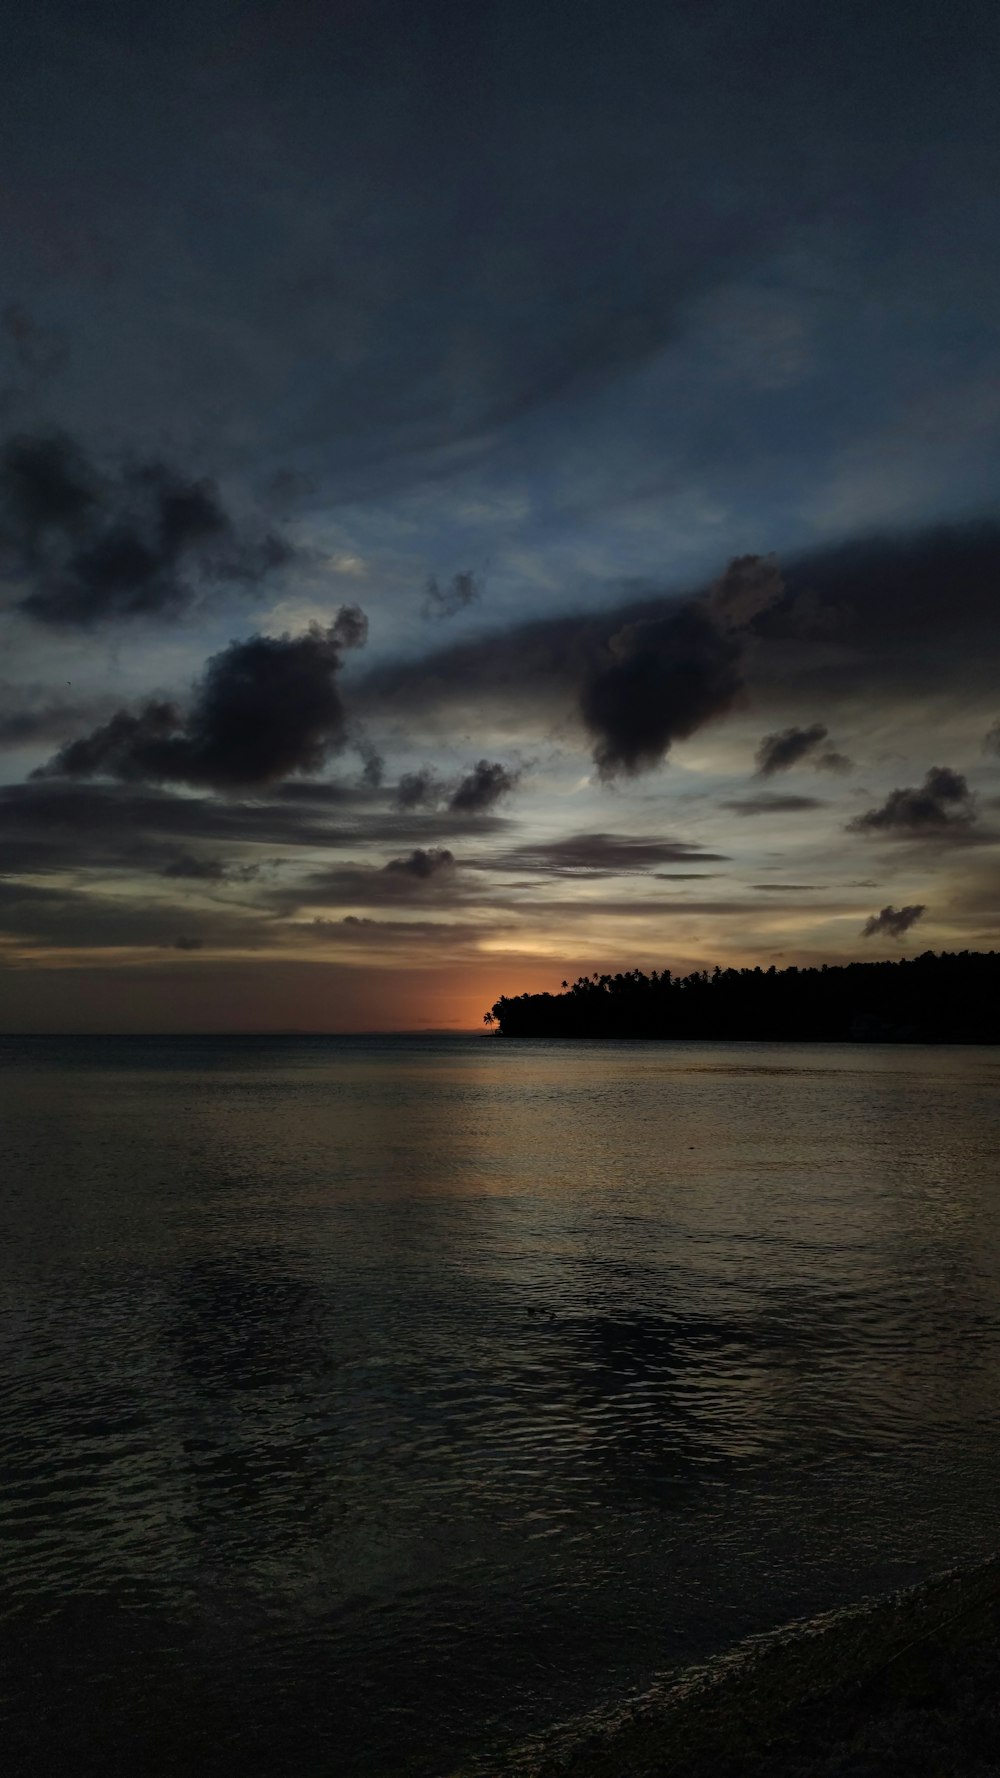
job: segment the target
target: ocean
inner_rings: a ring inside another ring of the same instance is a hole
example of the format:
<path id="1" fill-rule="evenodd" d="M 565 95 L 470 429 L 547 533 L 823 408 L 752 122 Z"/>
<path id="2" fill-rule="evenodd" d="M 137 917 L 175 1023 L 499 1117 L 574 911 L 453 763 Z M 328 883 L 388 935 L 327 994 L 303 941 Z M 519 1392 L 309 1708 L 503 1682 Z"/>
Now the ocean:
<path id="1" fill-rule="evenodd" d="M 1000 1405 L 1000 1051 L 972 1048 L 512 1042 L 487 1038 L 149 1038 L 0 1040 L 0 1687 L 7 1774 L 332 1775 L 341 1778 L 442 1778 L 470 1763 L 500 1771 L 505 1747 L 756 1632 L 908 1582 L 996 1547 Z"/>

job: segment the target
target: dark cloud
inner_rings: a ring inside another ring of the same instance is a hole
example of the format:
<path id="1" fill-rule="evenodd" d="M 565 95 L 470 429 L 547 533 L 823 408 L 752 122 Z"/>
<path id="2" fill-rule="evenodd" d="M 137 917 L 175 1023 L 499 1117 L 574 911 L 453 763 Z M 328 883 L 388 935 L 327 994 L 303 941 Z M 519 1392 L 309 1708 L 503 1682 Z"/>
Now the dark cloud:
<path id="1" fill-rule="evenodd" d="M 407 855 L 388 860 L 382 865 L 350 861 L 309 871 L 296 880 L 284 882 L 266 891 L 262 902 L 279 913 L 291 914 L 302 908 L 362 907 L 367 908 L 419 906 L 453 906 L 480 901 L 483 894 L 481 882 L 467 877 L 459 867 L 452 852 L 445 848 L 417 848 Z"/>
<path id="2" fill-rule="evenodd" d="M 319 847 L 339 844 L 342 833 L 310 805 L 284 801 L 234 802 L 125 786 L 72 783 L 62 780 L 35 780 L 26 784 L 0 787 L 0 857 L 6 870 L 24 873 L 77 868 L 84 860 L 89 867 L 112 870 L 160 871 L 178 856 L 178 843 L 241 848 L 248 846 Z M 356 843 L 356 832 L 351 826 L 352 843 Z"/>
<path id="3" fill-rule="evenodd" d="M 76 846 L 65 843 L 57 854 L 36 858 L 4 854 L 4 862 L 25 869 L 66 869 L 79 859 L 81 831 L 86 833 L 86 868 L 122 867 L 128 879 L 152 869 L 163 882 L 162 897 L 151 889 L 105 894 L 57 879 L 43 886 L 0 877 L 0 933 L 16 940 L 60 948 L 189 948 L 193 947 L 255 949 L 282 943 L 287 934 L 286 917 L 301 907 L 448 907 L 477 900 L 481 890 L 463 881 L 452 852 L 443 848 L 419 848 L 384 865 L 350 863 L 309 872 L 281 886 L 260 864 L 218 859 L 206 853 L 167 852 L 161 842 L 145 839 L 135 830 L 119 832 L 120 855 L 109 852 L 88 826 L 76 830 Z M 213 893 L 199 905 L 197 932 L 185 931 L 189 912 L 184 886 L 213 891 L 225 885 L 257 883 L 253 897 L 225 902 Z M 181 893 L 172 904 L 167 891 L 168 883 Z"/>
<path id="4" fill-rule="evenodd" d="M 861 936 L 868 937 L 884 934 L 900 939 L 926 912 L 924 904 L 913 904 L 896 909 L 889 904 L 868 918 L 861 929 Z"/>
<path id="5" fill-rule="evenodd" d="M 584 832 L 552 841 L 522 846 L 499 855 L 490 862 L 502 868 L 525 870 L 560 877 L 587 875 L 607 876 L 649 872 L 657 865 L 688 862 L 723 862 L 726 855 L 705 851 L 695 844 L 670 838 L 659 839 L 602 832 Z"/>
<path id="6" fill-rule="evenodd" d="M 427 881 L 443 872 L 454 871 L 455 861 L 453 853 L 447 849 L 436 849 L 426 850 L 418 847 L 407 856 L 390 860 L 384 867 L 384 871 L 410 876 L 422 881 Z"/>
<path id="7" fill-rule="evenodd" d="M 136 713 L 120 711 L 86 735 L 66 744 L 46 767 L 40 769 L 35 775 L 60 775 L 70 777 L 110 776 L 137 780 L 169 777 L 171 773 L 154 767 L 152 762 L 158 749 L 171 742 L 183 725 L 183 716 L 178 706 L 168 701 L 150 700 Z"/>
<path id="8" fill-rule="evenodd" d="M 807 755 L 814 752 L 827 737 L 828 731 L 825 725 L 817 723 L 807 728 L 790 727 L 780 732 L 764 735 L 755 753 L 758 775 L 766 777 L 793 767 Z"/>
<path id="9" fill-rule="evenodd" d="M 172 941 L 171 948 L 181 951 L 197 951 L 203 947 L 204 941 L 201 937 L 187 936 L 179 936 Z"/>
<path id="10" fill-rule="evenodd" d="M 396 789 L 395 798 L 397 806 L 401 809 L 406 810 L 433 805 L 444 800 L 447 794 L 447 787 L 428 767 L 418 771 L 404 774 L 400 779 Z"/>
<path id="11" fill-rule="evenodd" d="M 585 30 L 574 30 L 571 8 L 479 8 L 461 26 L 414 32 L 410 6 L 289 7 L 291 23 L 268 29 L 266 8 L 249 6 L 232 41 L 232 11 L 184 2 L 174 31 L 150 46 L 130 9 L 107 9 L 85 81 L 44 51 L 44 27 L 27 25 L 10 50 L 11 184 L 38 200 L 11 204 L 10 226 L 50 256 L 118 253 L 105 308 L 133 320 L 106 354 L 109 397 L 123 383 L 173 413 L 195 406 L 244 441 L 271 430 L 301 432 L 324 443 L 343 481 L 376 464 L 467 442 L 488 449 L 505 420 L 603 382 L 677 340 L 701 297 L 750 271 L 789 278 L 788 245 L 807 241 L 811 265 L 833 263 L 821 300 L 834 302 L 852 250 L 862 254 L 875 308 L 886 304 L 885 258 L 905 242 L 908 205 L 917 204 L 916 264 L 972 278 L 971 235 L 986 277 L 993 261 L 972 221 L 993 174 L 992 132 L 975 51 L 986 39 L 980 5 L 946 28 L 947 8 L 927 7 L 904 41 L 860 8 L 838 32 L 833 10 L 804 34 L 780 4 L 639 7 L 625 33 L 605 8 L 588 10 Z M 771 445 L 766 425 L 745 442 L 732 402 L 720 424 L 690 414 L 692 431 L 708 430 L 717 453 Z M 916 119 L 941 150 L 931 184 L 912 169 Z M 47 122 L 66 95 L 74 152 Z M 261 125 L 221 123 L 231 104 L 242 119 L 266 120 L 267 175 L 260 170 Z M 239 88 L 222 94 L 208 74 L 229 59 Z M 183 153 L 178 153 L 176 95 L 185 90 Z M 758 69 L 783 102 L 762 106 Z M 790 453 L 806 454 L 802 425 L 792 425 Z M 185 87 L 195 46 L 205 78 Z M 61 29 L 72 13 L 63 0 L 51 10 Z M 192 216 L 204 217 L 198 243 L 187 241 Z M 932 252 L 946 231 L 950 253 Z M 121 103 L 125 66 L 131 104 Z M 233 127 L 248 131 L 237 152 Z"/>
<path id="12" fill-rule="evenodd" d="M 913 691 L 937 690 L 949 675 L 960 676 L 963 687 L 995 684 L 1000 645 L 996 621 L 996 588 L 1000 574 L 1000 526 L 983 520 L 875 537 L 864 537 L 803 556 L 785 565 L 785 594 L 754 624 L 762 645 L 754 656 L 755 681 L 764 695 L 781 680 L 792 680 L 801 696 L 856 696 L 875 690 L 905 700 Z"/>
<path id="13" fill-rule="evenodd" d="M 776 557 L 748 554 L 731 559 L 722 575 L 709 589 L 706 601 L 716 621 L 727 630 L 743 630 L 780 600 L 784 592 L 784 581 Z"/>
<path id="14" fill-rule="evenodd" d="M 740 645 L 734 637 L 716 624 L 707 606 L 685 605 L 668 616 L 625 625 L 610 638 L 604 661 L 596 667 L 581 689 L 580 708 L 584 726 L 593 739 L 593 756 L 601 778 L 610 779 L 622 773 L 632 775 L 659 765 L 674 741 L 688 737 L 709 720 L 733 708 L 743 688 Z"/>
<path id="15" fill-rule="evenodd" d="M 884 804 L 860 815 L 848 824 L 851 832 L 874 833 L 907 838 L 933 836 L 963 838 L 976 818 L 971 792 L 964 776 L 948 767 L 931 767 L 920 787 L 907 787 L 891 791 Z"/>
<path id="16" fill-rule="evenodd" d="M 741 817 L 760 816 L 771 814 L 799 813 L 825 806 L 824 800 L 808 796 L 786 795 L 771 793 L 763 793 L 754 796 L 722 802 L 721 807 Z"/>
<path id="17" fill-rule="evenodd" d="M 443 715 L 450 721 L 456 711 L 473 713 L 485 706 L 504 713 L 542 710 L 550 717 L 570 713 L 576 692 L 614 634 L 628 619 L 663 609 L 660 601 L 644 601 L 606 613 L 540 618 L 479 638 L 447 646 L 415 660 L 381 665 L 365 676 L 358 687 L 358 697 L 376 711 L 411 718 Z"/>
<path id="18" fill-rule="evenodd" d="M 292 561 L 292 547 L 271 531 L 253 539 L 239 535 L 211 480 L 188 480 L 160 461 L 150 460 L 105 473 L 66 434 L 13 436 L 0 451 L 0 572 L 17 588 L 17 606 L 41 622 L 55 626 L 85 626 L 142 615 L 175 615 L 191 604 L 201 587 L 218 582 L 253 584 Z"/>
<path id="19" fill-rule="evenodd" d="M 810 892 L 818 890 L 821 886 L 813 884 L 781 883 L 756 883 L 751 886 L 758 891 L 772 893 Z"/>
<path id="20" fill-rule="evenodd" d="M 481 598 L 481 586 L 472 571 L 462 571 L 455 574 L 443 587 L 435 576 L 429 577 L 426 583 L 421 611 L 422 616 L 429 619 L 442 619 L 452 617 Z"/>
<path id="21" fill-rule="evenodd" d="M 262 867 L 260 863 L 229 863 L 217 858 L 184 852 L 173 856 L 160 870 L 160 874 L 167 879 L 197 882 L 218 883 L 234 882 L 247 883 L 256 879 Z"/>
<path id="22" fill-rule="evenodd" d="M 567 921 L 602 915 L 624 920 L 668 913 L 753 912 L 759 904 L 734 898 L 703 900 L 678 899 L 664 892 L 627 899 L 621 896 L 547 899 L 538 892 L 558 886 L 559 880 L 616 876 L 636 871 L 635 864 L 584 873 L 555 863 L 528 880 L 486 884 L 481 873 L 489 869 L 502 869 L 506 858 L 517 860 L 517 854 L 502 855 L 488 863 L 481 858 L 460 864 L 448 848 L 421 849 L 380 866 L 352 861 L 313 871 L 265 891 L 264 905 L 287 915 L 303 908 L 346 907 L 370 909 L 432 905 L 436 908 L 481 907 L 487 899 L 492 917 L 503 922 L 526 914 L 535 919 L 541 911 Z"/>
<path id="23" fill-rule="evenodd" d="M 1000 718 L 990 726 L 983 740 L 983 750 L 990 754 L 1000 756 Z"/>
<path id="24" fill-rule="evenodd" d="M 71 886 L 28 884 L 0 878 L 0 933 L 12 939 L 55 949 L 83 949 L 174 948 L 180 942 L 173 921 L 178 917 L 168 905 L 123 898 L 120 894 L 105 896 Z M 220 948 L 254 949 L 260 945 L 264 932 L 273 925 L 273 915 L 225 910 L 198 917 L 203 930 L 197 938 L 181 935 L 180 949 L 205 944 Z"/>
<path id="25" fill-rule="evenodd" d="M 353 744 L 362 761 L 362 783 L 368 790 L 376 790 L 381 787 L 385 772 L 385 760 L 376 748 L 364 737 L 354 736 Z"/>
<path id="26" fill-rule="evenodd" d="M 360 783 L 341 780 L 290 780 L 272 788 L 269 794 L 274 801 L 302 805 L 312 805 L 319 809 L 327 807 L 345 810 L 354 807 L 369 807 L 384 801 L 378 790 L 365 782 L 363 777 Z"/>
<path id="27" fill-rule="evenodd" d="M 667 917 L 710 914 L 728 917 L 760 914 L 759 900 L 743 897 L 727 897 L 697 898 L 684 895 L 670 895 L 665 893 L 658 898 L 652 897 L 585 899 L 569 899 L 547 903 L 547 909 L 561 921 L 587 920 L 596 915 L 623 920 L 650 916 Z"/>
<path id="28" fill-rule="evenodd" d="M 221 860 L 207 857 L 199 857 L 189 853 L 182 853 L 169 861 L 161 870 L 163 877 L 197 881 L 220 882 L 226 878 L 226 868 Z"/>
<path id="29" fill-rule="evenodd" d="M 54 537 L 78 544 L 99 522 L 102 488 L 97 473 L 80 448 L 64 434 L 36 436 L 20 435 L 8 440 L 0 451 L 0 509 L 5 527 L 0 536 L 6 549 L 15 551 L 27 570 L 44 560 L 45 545 Z"/>
<path id="30" fill-rule="evenodd" d="M 706 596 L 681 603 L 660 617 L 642 618 L 622 626 L 609 638 L 603 654 L 586 677 L 580 691 L 580 715 L 593 741 L 593 755 L 601 778 L 636 774 L 661 764 L 674 741 L 687 738 L 708 721 L 729 711 L 745 688 L 742 670 L 745 628 L 781 595 L 783 583 L 772 558 L 748 556 L 736 558 Z"/>
<path id="31" fill-rule="evenodd" d="M 481 758 L 458 782 L 442 779 L 429 768 L 405 774 L 400 779 L 395 792 L 395 804 L 401 810 L 431 809 L 446 803 L 452 813 L 472 815 L 489 811 L 516 788 L 522 775 L 521 770 Z"/>
<path id="32" fill-rule="evenodd" d="M 0 683 L 0 747 L 13 748 L 29 746 L 34 743 L 58 741 L 86 720 L 94 721 L 101 706 L 96 703 L 89 706 L 81 702 L 69 702 L 41 688 L 29 690 Z"/>
<path id="33" fill-rule="evenodd" d="M 373 845 L 394 847 L 433 846 L 465 836 L 504 833 L 510 825 L 505 817 L 443 811 L 406 813 L 365 806 L 356 788 L 286 784 L 273 796 L 242 800 L 186 795 L 132 785 L 79 783 L 56 779 L 36 779 L 28 783 L 0 787 L 0 867 L 13 874 L 95 867 L 112 871 L 159 873 L 184 848 L 204 848 L 213 855 L 225 847 L 235 870 L 248 863 L 247 848 L 287 854 L 302 849 L 347 851 Z"/>
<path id="34" fill-rule="evenodd" d="M 832 748 L 819 753 L 815 758 L 814 763 L 817 769 L 838 774 L 845 774 L 851 772 L 854 768 L 854 761 L 848 756 Z"/>
<path id="35" fill-rule="evenodd" d="M 583 721 L 582 704 L 589 699 L 595 754 L 626 771 L 628 760 L 657 762 L 685 720 L 707 720 L 741 698 L 745 680 L 753 702 L 774 706 L 808 698 L 854 700 L 865 692 L 905 702 L 914 688 L 941 691 L 942 675 L 953 674 L 956 683 L 995 685 L 1000 659 L 995 587 L 1000 583 L 1000 526 L 978 523 L 859 541 L 783 561 L 781 580 L 769 558 L 763 558 L 756 586 L 739 558 L 728 580 L 694 598 L 651 592 L 605 609 L 539 618 L 371 671 L 358 687 L 359 698 L 373 709 L 436 728 L 489 714 L 523 733 L 526 722 L 537 721 L 548 730 Z M 669 700 L 677 661 L 689 647 L 692 681 L 679 684 L 676 713 Z M 814 760 L 830 771 L 847 770 L 846 758 L 831 748 Z M 745 632 L 728 626 L 749 610 Z M 629 710 L 629 689 L 634 689 L 638 708 Z M 653 658 L 645 664 L 641 655 L 647 642 Z"/>
<path id="36" fill-rule="evenodd" d="M 455 813 L 474 814 L 487 813 L 515 789 L 520 779 L 521 773 L 502 764 L 480 759 L 460 781 L 449 797 L 448 808 Z"/>
<path id="37" fill-rule="evenodd" d="M 845 755 L 822 745 L 828 738 L 828 729 L 823 723 L 815 723 L 806 728 L 790 727 L 763 737 L 756 751 L 757 772 L 759 776 L 768 777 L 792 768 L 805 759 L 818 769 L 839 772 L 851 770 L 851 762 Z"/>
<path id="38" fill-rule="evenodd" d="M 104 776 L 147 782 L 177 782 L 220 789 L 265 788 L 294 773 L 314 771 L 348 740 L 345 717 L 336 679 L 345 649 L 359 645 L 367 630 L 362 612 L 346 607 L 326 630 L 314 624 L 302 635 L 274 638 L 258 635 L 232 645 L 211 659 L 186 713 L 170 702 L 150 701 L 137 714 L 121 711 L 92 733 L 64 746 L 42 773 L 72 777 Z"/>
<path id="39" fill-rule="evenodd" d="M 652 596 L 603 612 L 538 620 L 492 636 L 436 652 L 425 660 L 376 669 L 360 688 L 361 698 L 400 717 L 408 711 L 439 711 L 450 706 L 474 710 L 486 703 L 502 707 L 506 716 L 518 708 L 544 708 L 551 723 L 574 718 L 590 736 L 596 767 L 604 778 L 636 774 L 660 764 L 672 744 L 733 707 L 744 690 L 744 660 L 751 627 L 781 594 L 783 582 L 771 557 L 737 557 L 718 581 L 692 598 Z"/>

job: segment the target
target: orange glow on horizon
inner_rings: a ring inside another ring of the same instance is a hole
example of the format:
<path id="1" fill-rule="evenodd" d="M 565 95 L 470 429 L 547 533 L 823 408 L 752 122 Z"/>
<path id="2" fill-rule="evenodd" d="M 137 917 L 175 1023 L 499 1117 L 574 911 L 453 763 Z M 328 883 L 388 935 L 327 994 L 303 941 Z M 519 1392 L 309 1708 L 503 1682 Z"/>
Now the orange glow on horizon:
<path id="1" fill-rule="evenodd" d="M 560 982 L 588 968 L 513 956 L 485 961 L 459 961 L 445 966 L 395 969 L 318 963 L 208 959 L 163 963 L 14 969 L 5 972 L 3 1029 L 9 1033 L 308 1033 L 484 1031 L 483 1014 L 500 995 L 559 989 Z"/>
<path id="2" fill-rule="evenodd" d="M 766 955 L 636 956 L 631 964 L 594 955 L 568 960 L 513 952 L 460 959 L 442 965 L 394 968 L 318 961 L 208 957 L 162 962 L 123 961 L 4 969 L 2 1030 L 7 1033 L 220 1033 L 330 1033 L 484 1032 L 484 1014 L 501 995 L 559 991 L 563 980 L 630 967 L 670 967 L 677 975 L 705 967 L 795 963 L 806 966 L 845 960 L 835 955 L 789 947 Z"/>

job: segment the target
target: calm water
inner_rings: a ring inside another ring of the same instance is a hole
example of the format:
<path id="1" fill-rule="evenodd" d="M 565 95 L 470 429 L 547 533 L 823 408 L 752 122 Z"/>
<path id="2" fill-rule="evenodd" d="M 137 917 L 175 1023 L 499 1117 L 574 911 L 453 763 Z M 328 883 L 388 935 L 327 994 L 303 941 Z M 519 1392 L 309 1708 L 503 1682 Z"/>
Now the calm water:
<path id="1" fill-rule="evenodd" d="M 2 1739 L 7 1772 L 431 1777 L 766 1626 L 900 1583 L 994 1547 L 1000 1427 L 1000 1052 L 981 1050 L 509 1044 L 486 1040 L 230 1040 L 0 1041 L 0 1341 Z"/>

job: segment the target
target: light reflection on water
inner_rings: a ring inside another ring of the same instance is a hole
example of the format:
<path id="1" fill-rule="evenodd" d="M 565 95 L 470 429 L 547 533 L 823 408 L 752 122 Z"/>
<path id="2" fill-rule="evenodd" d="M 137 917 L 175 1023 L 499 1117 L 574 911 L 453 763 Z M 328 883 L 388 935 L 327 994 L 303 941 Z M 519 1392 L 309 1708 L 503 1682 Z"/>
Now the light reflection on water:
<path id="1" fill-rule="evenodd" d="M 910 1579 L 993 1546 L 1000 1395 L 1000 1054 L 985 1050 L 515 1044 L 484 1040 L 134 1040 L 0 1042 L 2 1125 L 0 1632 L 8 1771 L 337 1773 L 345 1778 L 432 1774 L 770 1624 Z"/>

